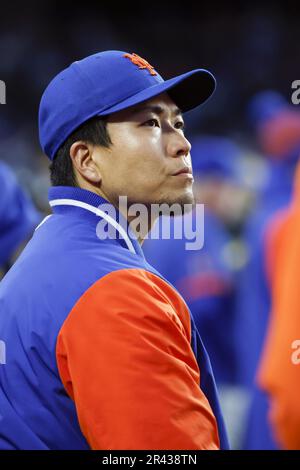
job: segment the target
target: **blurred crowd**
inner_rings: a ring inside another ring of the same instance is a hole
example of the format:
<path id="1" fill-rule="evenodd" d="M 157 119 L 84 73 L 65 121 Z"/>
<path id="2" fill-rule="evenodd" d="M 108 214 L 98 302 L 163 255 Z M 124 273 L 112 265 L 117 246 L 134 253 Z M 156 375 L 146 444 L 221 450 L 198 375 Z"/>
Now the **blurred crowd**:
<path id="1" fill-rule="evenodd" d="M 0 263 L 3 274 L 9 268 L 37 225 L 48 212 L 47 195 L 49 180 L 47 159 L 42 157 L 37 135 L 37 109 L 40 96 L 49 79 L 70 62 L 99 50 L 116 49 L 135 51 L 155 65 L 164 77 L 183 72 L 182 65 L 187 69 L 199 66 L 212 69 L 219 80 L 218 90 L 207 106 L 186 115 L 187 135 L 192 144 L 192 156 L 195 179 L 194 189 L 196 201 L 205 205 L 204 246 L 200 251 L 185 251 L 184 240 L 146 240 L 143 247 L 146 257 L 184 296 L 210 355 L 233 448 L 248 449 L 300 448 L 300 408 L 297 397 L 300 370 L 296 359 L 292 360 L 293 342 L 300 339 L 299 320 L 300 294 L 297 284 L 298 278 L 300 227 L 300 172 L 297 168 L 300 151 L 300 109 L 290 103 L 291 85 L 296 69 L 289 45 L 296 39 L 297 22 L 291 11 L 287 17 L 279 7 L 274 7 L 271 13 L 262 8 L 237 10 L 239 21 L 225 10 L 221 10 L 217 19 L 204 6 L 202 19 L 191 11 L 173 17 L 168 7 L 161 6 L 160 19 L 146 9 L 136 10 L 132 16 L 122 17 L 124 6 L 115 12 L 104 6 L 98 16 L 84 6 L 62 6 L 58 15 L 56 2 L 38 3 L 22 17 L 14 18 L 11 11 L 7 10 L 7 20 L 0 32 L 1 79 L 5 80 L 7 87 L 7 105 L 0 107 L 0 178 L 2 193 L 0 204 Z M 189 38 L 190 30 L 193 35 L 188 49 L 181 40 L 181 36 Z"/>

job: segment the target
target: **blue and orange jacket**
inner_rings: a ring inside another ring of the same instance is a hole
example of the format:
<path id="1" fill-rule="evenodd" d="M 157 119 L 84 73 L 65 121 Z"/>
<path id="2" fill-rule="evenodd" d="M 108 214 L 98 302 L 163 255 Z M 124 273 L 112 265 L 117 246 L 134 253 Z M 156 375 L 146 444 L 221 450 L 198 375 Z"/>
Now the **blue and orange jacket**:
<path id="1" fill-rule="evenodd" d="M 5 346 L 5 360 L 0 366 L 0 449 L 227 449 L 228 444 L 209 359 L 185 303 L 179 293 L 148 264 L 136 239 L 121 225 L 119 213 L 114 218 L 98 207 L 108 202 L 95 194 L 80 188 L 53 187 L 49 193 L 53 213 L 44 220 L 17 261 L 0 284 L 0 340 Z M 100 220 L 115 228 L 120 235 L 100 240 L 96 230 Z"/>

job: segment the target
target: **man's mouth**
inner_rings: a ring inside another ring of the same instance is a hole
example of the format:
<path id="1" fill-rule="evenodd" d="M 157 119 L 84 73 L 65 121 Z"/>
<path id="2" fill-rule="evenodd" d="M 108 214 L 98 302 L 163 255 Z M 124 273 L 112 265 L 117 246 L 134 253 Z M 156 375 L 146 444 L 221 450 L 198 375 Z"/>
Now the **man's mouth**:
<path id="1" fill-rule="evenodd" d="M 174 172 L 172 176 L 175 176 L 184 175 L 192 177 L 192 171 L 191 167 L 186 166 L 179 169 L 175 174 Z"/>

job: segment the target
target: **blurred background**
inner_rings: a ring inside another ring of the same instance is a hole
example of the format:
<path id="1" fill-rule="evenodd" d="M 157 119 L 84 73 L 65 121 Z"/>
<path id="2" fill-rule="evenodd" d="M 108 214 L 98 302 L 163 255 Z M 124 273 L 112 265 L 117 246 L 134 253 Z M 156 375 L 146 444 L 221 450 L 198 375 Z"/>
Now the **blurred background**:
<path id="1" fill-rule="evenodd" d="M 49 213 L 48 196 L 49 179 L 47 158 L 42 155 L 38 140 L 37 120 L 39 101 L 45 87 L 56 74 L 75 60 L 102 50 L 115 49 L 136 53 L 148 60 L 165 79 L 198 67 L 210 69 L 217 78 L 217 90 L 208 103 L 201 108 L 186 114 L 187 137 L 191 140 L 197 202 L 205 203 L 205 245 L 200 252 L 186 252 L 179 240 L 147 240 L 144 245 L 146 257 L 182 292 L 190 308 L 211 357 L 233 449 L 289 448 L 269 415 L 270 400 L 257 383 L 257 375 L 272 306 L 272 288 L 269 276 L 269 234 L 279 211 L 288 207 L 292 197 L 294 176 L 300 151 L 300 108 L 292 104 L 292 82 L 300 78 L 299 68 L 300 20 L 296 4 L 280 3 L 216 4 L 212 7 L 209 2 L 199 5 L 186 2 L 178 4 L 129 3 L 87 2 L 59 2 L 47 1 L 27 1 L 22 10 L 13 3 L 1 4 L 0 55 L 0 79 L 6 83 L 6 105 L 0 105 L 0 176 L 1 183 L 0 218 L 0 263 L 3 275 L 14 261 L 41 219 Z"/>

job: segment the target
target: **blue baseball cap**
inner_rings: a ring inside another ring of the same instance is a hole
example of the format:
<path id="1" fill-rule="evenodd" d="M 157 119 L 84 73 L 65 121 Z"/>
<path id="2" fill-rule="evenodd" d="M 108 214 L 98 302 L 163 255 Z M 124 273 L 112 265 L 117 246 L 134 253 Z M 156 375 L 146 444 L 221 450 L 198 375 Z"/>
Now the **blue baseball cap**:
<path id="1" fill-rule="evenodd" d="M 136 54 L 119 51 L 105 51 L 94 54 L 72 64 L 57 75 L 50 83 L 44 92 L 40 102 L 39 115 L 39 135 L 41 146 L 48 157 L 53 160 L 57 151 L 70 134 L 84 122 L 95 116 L 105 116 L 125 109 L 152 98 L 167 91 L 173 100 L 183 113 L 203 103 L 213 94 L 216 84 L 214 76 L 208 71 L 203 69 L 196 69 L 165 81 L 147 61 Z"/>

